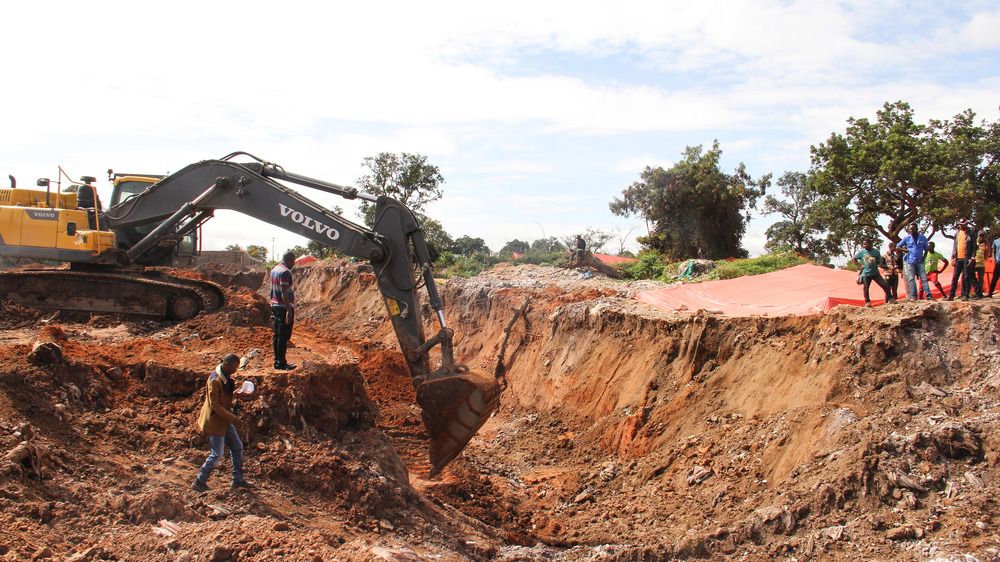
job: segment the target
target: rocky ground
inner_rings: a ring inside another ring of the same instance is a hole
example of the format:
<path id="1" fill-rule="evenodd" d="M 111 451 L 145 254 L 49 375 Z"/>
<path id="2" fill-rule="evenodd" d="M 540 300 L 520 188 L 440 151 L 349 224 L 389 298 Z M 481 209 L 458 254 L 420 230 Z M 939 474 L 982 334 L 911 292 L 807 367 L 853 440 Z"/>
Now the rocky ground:
<path id="1" fill-rule="evenodd" d="M 264 272 L 202 271 L 227 287 L 227 307 L 180 324 L 3 306 L 0 330 L 0 560 L 754 560 L 1000 560 L 1000 508 L 997 503 L 1000 414 L 1000 348 L 997 341 L 998 301 L 906 303 L 869 309 L 842 307 L 822 316 L 724 318 L 700 312 L 666 313 L 629 298 L 655 283 L 625 283 L 574 271 L 533 266 L 501 267 L 472 279 L 453 279 L 442 287 L 460 362 L 492 374 L 509 324 L 511 328 L 503 358 L 508 385 L 497 413 L 442 475 L 430 480 L 419 410 L 370 268 L 340 261 L 295 268 L 299 313 L 289 360 L 301 366 L 290 374 L 271 371 L 266 303 L 257 291 Z M 255 381 L 259 392 L 242 403 L 238 426 L 246 446 L 246 470 L 254 490 L 229 490 L 225 460 L 202 495 L 188 487 L 208 449 L 194 425 L 206 373 L 229 351 L 245 359 L 236 379 Z M 514 309 L 527 311 L 511 325 Z"/>

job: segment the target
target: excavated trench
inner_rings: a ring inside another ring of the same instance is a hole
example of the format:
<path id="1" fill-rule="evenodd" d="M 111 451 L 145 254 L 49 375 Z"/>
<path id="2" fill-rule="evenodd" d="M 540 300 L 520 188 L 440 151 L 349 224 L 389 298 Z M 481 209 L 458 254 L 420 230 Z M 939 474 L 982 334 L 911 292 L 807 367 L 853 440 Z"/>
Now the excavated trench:
<path id="1" fill-rule="evenodd" d="M 499 271 L 472 279 L 450 281 L 444 291 L 467 363 L 491 367 L 512 311 L 529 299 L 528 321 L 515 324 L 506 359 L 508 387 L 498 419 L 467 454 L 468 478 L 489 479 L 523 518 L 508 526 L 511 532 L 530 521 L 531 536 L 553 545 L 625 544 L 626 558 L 824 556 L 855 560 L 858 549 L 875 557 L 906 559 L 949 550 L 996 556 L 996 494 L 987 483 L 996 479 L 998 404 L 998 307 L 992 303 L 911 303 L 872 310 L 847 307 L 817 316 L 724 318 L 700 313 L 667 314 L 628 299 L 628 288 L 614 284 L 588 288 L 585 283 L 526 283 Z"/>
<path id="2" fill-rule="evenodd" d="M 998 540 L 992 528 L 997 506 L 990 486 L 976 487 L 995 478 L 999 384 L 997 326 L 1000 310 L 994 303 L 910 303 L 871 310 L 844 306 L 824 316 L 723 318 L 703 313 L 666 313 L 628 298 L 640 288 L 605 280 L 588 282 L 578 273 L 529 266 L 498 269 L 471 279 L 452 279 L 442 289 L 461 362 L 492 373 L 505 335 L 506 388 L 500 411 L 450 469 L 455 478 L 417 488 L 498 528 L 507 543 L 576 549 L 615 544 L 615 557 L 640 558 L 819 556 L 853 559 L 858 551 L 899 560 L 947 551 L 993 553 Z M 334 305 L 353 327 L 365 325 L 387 349 L 393 346 L 375 296 L 367 298 L 326 279 L 318 296 L 349 295 Z M 517 308 L 528 309 L 505 333 Z"/>
<path id="3" fill-rule="evenodd" d="M 18 532 L 0 540 L 0 559 L 19 559 L 46 548 L 66 558 L 92 549 L 90 559 L 129 559 L 139 551 L 154 559 L 175 560 L 187 553 L 201 559 L 485 560 L 856 559 L 922 560 L 966 553 L 985 561 L 999 557 L 997 471 L 1000 421 L 998 307 L 988 300 L 972 303 L 908 303 L 872 309 L 841 307 L 824 316 L 733 318 L 661 311 L 629 298 L 647 286 L 583 277 L 580 272 L 530 266 L 500 267 L 471 279 L 451 279 L 441 287 L 460 362 L 493 373 L 503 344 L 507 386 L 498 412 L 438 479 L 427 479 L 426 442 L 405 363 L 400 355 L 370 268 L 340 261 L 294 268 L 300 310 L 290 359 L 302 367 L 289 375 L 266 369 L 270 334 L 264 300 L 250 291 L 264 273 L 208 275 L 230 288 L 228 307 L 181 324 L 119 324 L 105 317 L 64 320 L 60 359 L 49 363 L 31 353 L 41 314 L 7 308 L 0 351 L 0 453 L 18 450 L 18 443 L 44 443 L 48 453 L 1 467 L 2 524 Z M 186 486 L 204 455 L 203 440 L 191 426 L 203 374 L 229 350 L 248 359 L 240 376 L 255 381 L 260 394 L 242 413 L 250 476 L 261 485 L 253 494 L 235 494 L 220 488 L 195 498 Z M 170 538 L 148 532 L 165 518 L 182 528 Z M 49 459 L 35 470 L 31 459 Z"/>

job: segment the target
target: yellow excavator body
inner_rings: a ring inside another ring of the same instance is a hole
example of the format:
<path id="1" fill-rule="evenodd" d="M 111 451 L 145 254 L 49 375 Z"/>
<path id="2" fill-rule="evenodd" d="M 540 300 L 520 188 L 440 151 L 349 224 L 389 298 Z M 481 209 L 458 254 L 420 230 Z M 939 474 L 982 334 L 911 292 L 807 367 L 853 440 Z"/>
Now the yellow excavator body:
<path id="1" fill-rule="evenodd" d="M 76 208 L 77 199 L 75 193 L 48 193 L 42 190 L 6 188 L 0 190 L 0 254 L 27 259 L 44 259 L 64 261 L 96 262 L 98 256 L 109 249 L 115 248 L 116 242 L 114 232 L 89 229 L 87 210 Z"/>

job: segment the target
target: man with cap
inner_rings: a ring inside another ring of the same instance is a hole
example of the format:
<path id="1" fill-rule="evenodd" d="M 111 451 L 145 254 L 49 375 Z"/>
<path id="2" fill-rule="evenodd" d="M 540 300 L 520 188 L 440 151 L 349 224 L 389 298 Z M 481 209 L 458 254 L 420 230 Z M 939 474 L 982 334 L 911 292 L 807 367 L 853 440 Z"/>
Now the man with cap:
<path id="1" fill-rule="evenodd" d="M 947 301 L 954 300 L 960 277 L 961 279 L 961 300 L 969 300 L 969 296 L 972 285 L 972 278 L 975 269 L 976 235 L 965 218 L 958 221 L 958 231 L 956 232 L 952 255 L 953 271 L 952 283 Z"/>
<path id="2" fill-rule="evenodd" d="M 232 488 L 252 488 L 243 475 L 243 444 L 233 423 L 237 418 L 233 406 L 234 394 L 242 394 L 242 390 L 236 391 L 233 375 L 240 368 L 240 359 L 236 354 L 228 353 L 210 374 L 207 381 L 205 398 L 199 417 L 199 427 L 209 438 L 210 452 L 191 487 L 196 491 L 203 492 L 209 489 L 207 483 L 211 474 L 224 456 L 225 448 L 229 448 L 232 464 Z"/>

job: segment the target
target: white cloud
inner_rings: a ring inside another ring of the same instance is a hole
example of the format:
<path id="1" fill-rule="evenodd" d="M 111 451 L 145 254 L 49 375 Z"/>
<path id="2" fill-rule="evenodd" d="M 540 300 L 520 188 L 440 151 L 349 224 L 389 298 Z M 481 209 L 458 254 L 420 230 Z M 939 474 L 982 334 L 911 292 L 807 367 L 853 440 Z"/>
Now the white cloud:
<path id="1" fill-rule="evenodd" d="M 9 3 L 0 8 L 5 24 L 5 104 L 0 110 L 0 171 L 30 182 L 61 164 L 76 175 L 98 175 L 106 168 L 160 173 L 240 149 L 283 164 L 289 171 L 349 185 L 365 172 L 360 161 L 381 151 L 424 153 L 446 173 L 445 200 L 435 207 L 445 226 L 492 234 L 500 244 L 514 237 L 536 238 L 539 221 L 555 234 L 585 225 L 619 224 L 605 204 L 649 165 L 670 167 L 686 146 L 721 140 L 726 162 L 746 162 L 752 175 L 807 169 L 809 147 L 844 129 L 848 116 L 869 117 L 886 101 L 909 100 L 921 120 L 950 117 L 970 106 L 983 118 L 995 119 L 1000 77 L 989 51 L 1000 42 L 1000 13 L 990 3 L 751 1 L 699 3 L 672 1 L 533 2 L 516 0 L 499 4 L 456 2 L 275 3 L 182 1 L 153 5 L 130 2 Z M 221 216 L 209 223 L 207 243 L 240 243 L 241 224 Z M 316 195 L 321 204 L 350 206 L 334 197 Z M 271 230 L 263 226 L 249 230 L 255 237 Z"/>

